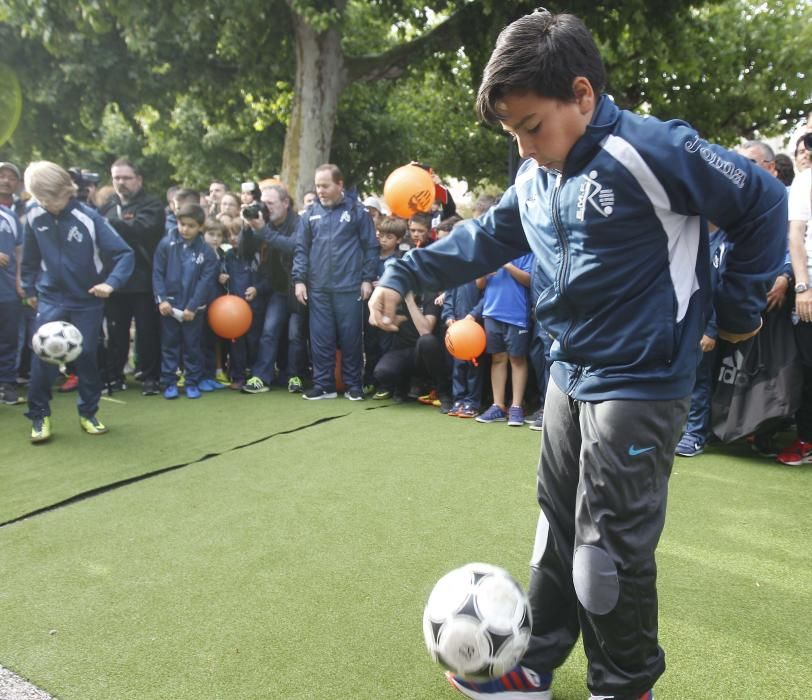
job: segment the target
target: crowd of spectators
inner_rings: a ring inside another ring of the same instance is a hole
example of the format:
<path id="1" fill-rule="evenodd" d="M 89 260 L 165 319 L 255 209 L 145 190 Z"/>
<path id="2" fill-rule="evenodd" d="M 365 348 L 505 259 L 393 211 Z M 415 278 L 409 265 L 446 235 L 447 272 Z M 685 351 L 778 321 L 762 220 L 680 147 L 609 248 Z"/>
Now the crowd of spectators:
<path id="1" fill-rule="evenodd" d="M 25 403 L 21 393 L 32 378 L 31 336 L 48 309 L 72 305 L 62 298 L 43 307 L 43 290 L 57 275 L 47 268 L 42 232 L 70 220 L 89 227 L 100 276 L 102 293 L 91 292 L 93 310 L 104 318 L 97 340 L 93 316 L 81 320 L 86 336 L 82 359 L 66 368 L 58 392 L 81 391 L 80 416 L 94 418 L 96 406 L 89 397 L 98 385 L 109 393 L 139 388 L 145 396 L 199 398 L 226 388 L 252 397 L 277 388 L 314 400 L 328 399 L 418 401 L 449 416 L 542 429 L 551 339 L 535 320 L 532 303 L 544 288 L 529 254 L 459 288 L 430 290 L 407 296 L 398 310 L 395 334 L 369 326 L 366 302 L 387 264 L 414 247 L 424 247 L 449 234 L 462 219 L 448 190 L 435 175 L 436 196 L 430 212 L 414 214 L 409 220 L 391 216 L 377 196 L 362 198 L 346 187 L 340 168 L 328 163 L 314 172 L 313 188 L 298 205 L 278 176 L 237 186 L 215 179 L 205 193 L 179 185 L 168 189 L 165 204 L 145 190 L 143 172 L 125 157 L 113 162 L 107 187 L 98 173 L 41 162 L 30 165 L 32 182 L 43 188 L 43 172 L 70 179 L 63 208 L 44 207 L 45 190 L 36 197 L 17 164 L 0 162 L 0 399 L 9 406 Z M 773 284 L 766 313 L 792 313 L 800 344 L 812 344 L 805 331 L 812 318 L 805 238 L 810 206 L 810 128 L 794 141 L 794 157 L 776 153 L 763 141 L 746 141 L 738 151 L 790 187 L 787 262 Z M 699 455 L 712 436 L 711 403 L 719 363 L 713 318 L 702 339 L 703 361 L 699 367 L 691 412 L 677 455 Z M 224 293 L 242 296 L 252 309 L 252 324 L 245 336 L 229 340 L 217 337 L 207 323 L 206 308 Z M 446 328 L 463 317 L 482 323 L 487 336 L 486 354 L 476 364 L 451 358 L 443 342 Z M 812 462 L 812 420 L 798 420 L 798 441 L 781 452 L 767 435 L 756 434 L 753 448 L 787 463 Z M 28 392 L 29 416 L 33 421 L 51 414 L 46 402 L 57 373 L 49 369 Z M 711 234 L 711 263 L 717 271 L 724 266 L 724 230 Z M 812 415 L 812 372 L 804 371 L 802 416 Z M 500 199 L 485 193 L 474 202 L 472 217 L 484 216 Z M 112 231 L 132 253 L 125 267 L 104 231 Z M 110 282 L 114 267 L 122 277 Z"/>

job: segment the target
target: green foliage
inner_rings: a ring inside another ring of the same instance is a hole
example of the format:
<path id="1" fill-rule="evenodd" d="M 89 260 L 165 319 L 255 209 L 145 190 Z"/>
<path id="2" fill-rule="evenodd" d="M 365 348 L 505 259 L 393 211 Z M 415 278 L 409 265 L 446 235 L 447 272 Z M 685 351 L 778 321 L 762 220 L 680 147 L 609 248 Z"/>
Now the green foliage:
<path id="1" fill-rule="evenodd" d="M 533 1 L 502 3 L 495 0 L 273 0 L 254 6 L 235 0 L 182 0 L 169 4 L 152 0 L 50 0 L 46 3 L 5 0 L 0 8 L 0 61 L 13 66 L 24 89 L 24 116 L 11 141 L 0 148 L 0 157 L 23 161 L 42 157 L 103 170 L 121 152 L 143 161 L 157 187 L 176 181 L 202 188 L 214 176 L 235 184 L 246 177 L 262 178 L 280 171 L 286 129 L 294 99 L 295 36 L 292 11 L 318 30 L 338 27 L 346 57 L 375 57 L 422 36 L 464 7 L 466 20 L 429 51 L 402 57 L 399 79 L 353 82 L 342 92 L 331 156 L 363 190 L 378 190 L 392 168 L 412 159 L 430 162 L 442 176 L 497 182 L 504 180 L 506 146 L 502 135 L 476 123 L 472 110 L 475 89 L 500 28 L 537 5 Z M 621 106 L 691 122 L 708 138 L 732 145 L 741 136 L 778 133 L 810 107 L 812 72 L 805 63 L 812 40 L 812 5 L 802 0 L 775 0 L 760 4 L 746 0 L 719 0 L 711 2 L 632 0 L 622 3 L 575 0 L 565 5 L 547 4 L 552 11 L 570 10 L 582 16 L 597 37 L 609 71 L 609 91 Z"/>

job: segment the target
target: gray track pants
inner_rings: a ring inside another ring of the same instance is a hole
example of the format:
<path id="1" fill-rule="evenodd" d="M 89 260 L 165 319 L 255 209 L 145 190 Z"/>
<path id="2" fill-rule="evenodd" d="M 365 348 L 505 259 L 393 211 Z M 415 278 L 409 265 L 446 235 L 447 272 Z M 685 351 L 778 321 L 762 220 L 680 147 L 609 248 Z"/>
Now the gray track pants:
<path id="1" fill-rule="evenodd" d="M 550 671 L 563 664 L 581 632 L 588 660 L 588 686 L 593 694 L 632 700 L 652 687 L 665 668 L 664 654 L 657 641 L 657 604 L 655 550 L 664 525 L 668 482 L 676 445 L 686 420 L 690 398 L 668 401 L 616 400 L 592 403 L 573 400 L 550 381 L 545 406 L 541 457 L 538 472 L 538 499 L 541 509 L 531 566 L 530 597 L 534 621 L 531 645 L 522 663 L 538 671 Z"/>

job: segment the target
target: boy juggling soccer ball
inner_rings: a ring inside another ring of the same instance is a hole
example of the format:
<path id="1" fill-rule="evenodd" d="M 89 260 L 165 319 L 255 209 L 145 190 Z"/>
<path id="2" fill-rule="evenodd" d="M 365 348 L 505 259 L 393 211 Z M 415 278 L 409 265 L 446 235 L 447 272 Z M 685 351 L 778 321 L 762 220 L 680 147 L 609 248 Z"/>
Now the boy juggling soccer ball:
<path id="1" fill-rule="evenodd" d="M 77 189 L 69 173 L 53 162 L 39 161 L 29 164 L 24 176 L 26 190 L 35 198 L 27 207 L 21 271 L 21 283 L 27 302 L 37 310 L 35 329 L 51 321 L 65 321 L 74 325 L 83 335 L 82 351 L 75 363 L 79 380 L 77 406 L 81 430 L 91 435 L 105 434 L 108 428 L 96 417 L 103 386 L 97 360 L 97 342 L 102 326 L 105 299 L 128 280 L 134 268 L 134 255 L 130 247 L 102 216 L 76 199 Z M 57 365 L 47 364 L 34 354 L 32 358 L 27 417 L 32 421 L 31 442 L 44 443 L 51 438 L 50 409 L 51 389 L 58 370 Z"/>
<path id="2" fill-rule="evenodd" d="M 588 662 L 587 684 L 594 699 L 649 700 L 666 661 L 658 642 L 655 550 L 664 524 L 668 478 L 686 416 L 709 305 L 708 219 L 726 229 L 733 245 L 714 300 L 720 336 L 736 343 L 759 331 L 769 281 L 781 267 L 786 246 L 786 197 L 783 185 L 744 158 L 702 140 L 690 126 L 680 121 L 663 122 L 621 110 L 603 93 L 605 70 L 591 34 L 577 17 L 539 10 L 512 23 L 500 34 L 476 98 L 479 116 L 512 134 L 525 161 L 499 204 L 477 219 L 459 224 L 451 235 L 425 249 L 414 250 L 386 269 L 370 301 L 372 323 L 391 330 L 398 300 L 410 290 L 449 288 L 484 274 L 532 250 L 549 285 L 534 304 L 539 322 L 553 338 L 551 380 L 547 391 L 537 489 L 541 509 L 532 560 L 529 594 L 533 615 L 532 640 L 520 665 L 504 676 L 478 685 L 448 674 L 451 684 L 469 698 L 551 699 L 552 676 L 582 635 Z"/>

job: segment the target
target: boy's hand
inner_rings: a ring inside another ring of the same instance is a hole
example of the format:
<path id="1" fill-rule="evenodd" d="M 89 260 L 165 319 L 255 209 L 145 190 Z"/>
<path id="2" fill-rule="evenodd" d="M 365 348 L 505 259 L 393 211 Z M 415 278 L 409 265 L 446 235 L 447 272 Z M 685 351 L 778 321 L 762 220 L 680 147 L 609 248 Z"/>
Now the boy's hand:
<path id="1" fill-rule="evenodd" d="M 300 282 L 296 282 L 294 289 L 294 293 L 297 300 L 303 305 L 307 305 L 308 297 L 307 292 L 307 288 L 305 284 Z"/>
<path id="2" fill-rule="evenodd" d="M 10 262 L 10 257 L 8 254 L 0 252 L 0 267 L 4 268 L 8 266 Z"/>
<path id="3" fill-rule="evenodd" d="M 370 297 L 372 293 L 373 289 L 372 284 L 368 281 L 362 282 L 360 292 L 362 301 L 367 301 Z"/>
<path id="4" fill-rule="evenodd" d="M 700 347 L 703 353 L 711 352 L 716 346 L 716 340 L 704 334 L 700 340 Z"/>
<path id="5" fill-rule="evenodd" d="M 434 303 L 435 305 L 439 306 L 443 306 L 445 298 L 445 292 L 442 292 L 435 298 Z"/>
<path id="6" fill-rule="evenodd" d="M 112 286 L 105 283 L 101 283 L 94 286 L 89 289 L 89 293 L 99 298 L 108 298 L 112 294 L 114 290 Z"/>
<path id="7" fill-rule="evenodd" d="M 396 290 L 382 286 L 378 286 L 373 292 L 368 304 L 370 312 L 369 323 L 384 330 L 392 332 L 399 330 L 395 320 L 397 307 L 402 298 Z"/>
<path id="8" fill-rule="evenodd" d="M 172 307 L 169 301 L 162 301 L 158 307 L 159 313 L 164 316 L 170 316 L 172 312 Z"/>
<path id="9" fill-rule="evenodd" d="M 244 295 L 246 301 L 251 302 L 256 298 L 257 292 L 256 288 L 252 286 L 247 288 Z"/>
<path id="10" fill-rule="evenodd" d="M 763 320 L 757 329 L 753 331 L 745 333 L 732 333 L 718 328 L 718 334 L 721 339 L 734 344 L 742 342 L 757 335 L 763 325 Z"/>
<path id="11" fill-rule="evenodd" d="M 218 280 L 219 284 L 224 285 L 227 283 L 230 278 L 230 276 L 226 273 L 221 273 L 218 278 Z"/>
<path id="12" fill-rule="evenodd" d="M 195 317 L 196 314 L 195 311 L 189 309 L 185 309 L 183 312 L 182 316 L 184 321 L 189 322 L 187 321 L 192 321 Z"/>
<path id="13" fill-rule="evenodd" d="M 24 298 L 24 303 L 31 308 L 35 310 L 36 310 L 38 300 L 36 296 L 34 296 L 30 297 Z"/>
<path id="14" fill-rule="evenodd" d="M 767 295 L 767 301 L 768 303 L 766 309 L 768 312 L 783 305 L 789 286 L 789 281 L 786 276 L 782 274 L 777 277 L 772 288 Z"/>

